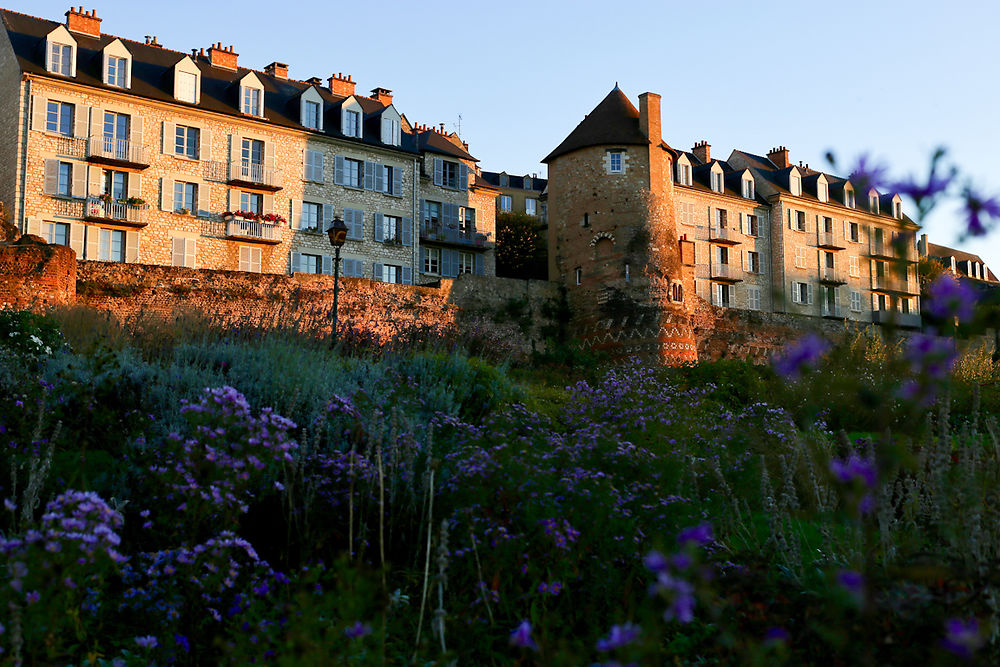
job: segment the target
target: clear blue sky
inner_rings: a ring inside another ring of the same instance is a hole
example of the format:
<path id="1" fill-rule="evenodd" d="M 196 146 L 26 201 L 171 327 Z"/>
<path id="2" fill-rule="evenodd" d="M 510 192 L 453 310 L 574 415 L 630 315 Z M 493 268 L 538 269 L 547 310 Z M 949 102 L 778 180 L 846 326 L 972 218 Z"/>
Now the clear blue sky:
<path id="1" fill-rule="evenodd" d="M 978 188 L 991 195 L 1000 194 L 1000 180 L 990 160 L 1000 154 L 997 26 L 1000 22 L 1000 3 L 976 1 L 804 2 L 549 1 L 364 3 L 175 1 L 167 3 L 105 0 L 84 6 L 98 11 L 104 32 L 138 40 L 153 33 L 166 48 L 184 51 L 218 42 L 235 45 L 240 65 L 258 69 L 275 60 L 288 63 L 290 77 L 301 79 L 341 72 L 352 74 L 362 94 L 379 85 L 393 90 L 396 106 L 412 122 L 440 124 L 460 132 L 485 170 L 545 174 L 540 161 L 617 83 L 634 102 L 644 90 L 662 94 L 663 138 L 675 148 L 690 149 L 697 140 L 708 140 L 714 156 L 726 158 L 735 147 L 760 154 L 779 144 L 789 148 L 791 160 L 829 171 L 823 157 L 830 149 L 848 164 L 865 151 L 888 163 L 896 176 L 924 173 L 934 147 L 945 146 L 951 159 Z M 933 242 L 977 252 L 1000 275 L 1000 232 L 959 243 L 961 212 L 953 207 L 934 213 L 924 227 Z M 60 21 L 70 5 L 49 0 L 7 0 L 6 8 Z"/>

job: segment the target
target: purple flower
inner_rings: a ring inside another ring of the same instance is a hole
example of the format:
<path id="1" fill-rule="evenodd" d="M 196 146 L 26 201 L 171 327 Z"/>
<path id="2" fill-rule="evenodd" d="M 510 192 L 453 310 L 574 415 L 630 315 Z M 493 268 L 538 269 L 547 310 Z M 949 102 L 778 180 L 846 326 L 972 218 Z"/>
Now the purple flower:
<path id="1" fill-rule="evenodd" d="M 948 274 L 943 274 L 928 286 L 925 307 L 928 313 L 937 318 L 946 319 L 956 317 L 961 321 L 968 321 L 972 319 L 976 303 L 976 293 L 968 284 Z"/>
<path id="2" fill-rule="evenodd" d="M 644 560 L 645 566 L 651 571 L 657 573 L 665 570 L 668 566 L 668 562 L 665 556 L 658 551 L 653 550 L 648 553 Z"/>
<path id="3" fill-rule="evenodd" d="M 981 236 L 987 234 L 987 225 L 1000 219 L 1000 201 L 995 197 L 987 198 L 966 188 L 963 195 L 967 217 L 967 233 L 974 236 Z"/>
<path id="4" fill-rule="evenodd" d="M 850 595 L 854 602 L 859 606 L 863 603 L 865 594 L 865 580 L 862 574 L 853 570 L 842 570 L 837 574 L 836 581 L 839 587 Z"/>
<path id="5" fill-rule="evenodd" d="M 623 625 L 616 625 L 612 626 L 608 637 L 598 641 L 596 647 L 598 651 L 607 652 L 629 645 L 638 639 L 641 633 L 641 627 L 628 622 Z"/>
<path id="6" fill-rule="evenodd" d="M 881 190 L 887 186 L 887 181 L 888 169 L 884 164 L 876 163 L 867 155 L 861 155 L 852 170 L 849 179 L 859 190 L 866 190 L 870 188 Z"/>
<path id="7" fill-rule="evenodd" d="M 352 625 L 346 627 L 344 632 L 346 636 L 352 639 L 359 638 L 371 634 L 372 630 L 370 624 L 360 622 L 362 621 L 357 621 Z"/>
<path id="8" fill-rule="evenodd" d="M 511 632 L 509 641 L 511 645 L 521 648 L 525 648 L 537 651 L 539 650 L 537 645 L 531 636 L 532 630 L 530 622 L 526 620 L 522 620 L 518 627 Z"/>
<path id="9" fill-rule="evenodd" d="M 768 629 L 765 634 L 764 641 L 764 645 L 775 645 L 787 642 L 790 638 L 790 633 L 785 629 L 779 626 L 773 626 Z"/>
<path id="10" fill-rule="evenodd" d="M 773 361 L 773 367 L 778 374 L 787 379 L 794 380 L 799 378 L 803 370 L 813 367 L 823 356 L 828 350 L 830 346 L 827 340 L 816 334 L 810 333 L 785 348 L 783 353 L 775 357 Z"/>
<path id="11" fill-rule="evenodd" d="M 154 636 L 144 636 L 140 637 L 135 637 L 135 643 L 142 648 L 146 648 L 150 649 L 155 648 L 158 644 L 158 639 Z"/>
<path id="12" fill-rule="evenodd" d="M 187 637 L 179 634 L 175 634 L 174 636 L 176 644 L 186 653 L 190 653 L 190 643 Z"/>
<path id="13" fill-rule="evenodd" d="M 955 617 L 947 620 L 945 624 L 946 636 L 941 643 L 943 648 L 965 659 L 971 658 L 973 653 L 985 644 L 985 640 L 980 631 L 978 620 L 974 617 L 964 619 Z"/>
<path id="14" fill-rule="evenodd" d="M 38 591 L 31 591 L 26 594 L 26 600 L 28 604 L 33 604 L 39 601 L 40 595 Z"/>
<path id="15" fill-rule="evenodd" d="M 909 339 L 903 355 L 911 364 L 911 369 L 914 373 L 923 374 L 935 380 L 943 380 L 948 377 L 958 356 L 954 341 L 950 338 L 923 334 L 916 334 Z"/>
<path id="16" fill-rule="evenodd" d="M 877 485 L 877 471 L 874 463 L 861 457 L 858 453 L 854 452 L 845 460 L 832 459 L 830 463 L 830 469 L 840 482 L 849 484 L 857 480 L 861 481 L 869 490 Z"/>
<path id="17" fill-rule="evenodd" d="M 693 543 L 698 546 L 703 546 L 712 542 L 714 538 L 712 526 L 709 522 L 702 522 L 701 524 L 681 530 L 677 536 L 677 541 L 682 544 Z"/>
<path id="18" fill-rule="evenodd" d="M 892 185 L 890 189 L 894 190 L 900 194 L 909 196 L 919 205 L 922 200 L 936 196 L 944 192 L 952 182 L 954 175 L 953 173 L 943 177 L 939 176 L 932 171 L 926 183 L 917 183 L 915 179 L 911 176 L 905 180 Z"/>

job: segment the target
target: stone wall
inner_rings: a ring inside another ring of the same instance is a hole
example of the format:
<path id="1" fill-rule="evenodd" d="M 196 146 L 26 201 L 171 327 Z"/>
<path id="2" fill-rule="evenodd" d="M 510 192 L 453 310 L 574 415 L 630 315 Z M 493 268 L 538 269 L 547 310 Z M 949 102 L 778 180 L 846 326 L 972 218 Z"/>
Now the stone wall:
<path id="1" fill-rule="evenodd" d="M 77 263 L 73 252 L 69 247 L 36 243 L 24 238 L 20 243 L 0 246 L 0 309 L 10 308 L 15 309 L 61 305 L 73 302 L 75 288 Z"/>

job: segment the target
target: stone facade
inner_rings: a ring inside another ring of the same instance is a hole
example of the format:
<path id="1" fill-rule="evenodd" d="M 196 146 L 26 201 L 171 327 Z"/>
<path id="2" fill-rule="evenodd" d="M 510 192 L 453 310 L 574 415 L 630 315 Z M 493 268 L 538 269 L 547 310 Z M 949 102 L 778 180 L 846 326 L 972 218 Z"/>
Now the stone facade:
<path id="1" fill-rule="evenodd" d="M 497 212 L 507 212 L 528 214 L 537 217 L 540 223 L 545 223 L 547 219 L 547 200 L 543 197 L 547 184 L 547 178 L 538 178 L 536 174 L 529 174 L 522 176 L 508 174 L 507 172 L 491 172 L 483 171 L 482 175 L 484 180 L 499 189 L 499 195 L 497 199 Z"/>
<path id="2" fill-rule="evenodd" d="M 22 309 L 30 307 L 41 308 L 74 302 L 76 282 L 76 262 L 74 254 L 66 247 L 37 243 L 28 237 L 15 244 L 0 245 L 0 309 Z"/>

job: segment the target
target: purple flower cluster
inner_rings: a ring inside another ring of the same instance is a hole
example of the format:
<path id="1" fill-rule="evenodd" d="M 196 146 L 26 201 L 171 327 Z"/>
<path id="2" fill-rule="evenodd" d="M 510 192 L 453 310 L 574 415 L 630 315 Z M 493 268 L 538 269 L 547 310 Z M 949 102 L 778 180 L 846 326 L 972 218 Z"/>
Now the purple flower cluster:
<path id="1" fill-rule="evenodd" d="M 532 626 L 528 620 L 523 620 L 510 634 L 509 643 L 513 646 L 520 648 L 529 649 L 534 651 L 538 651 L 539 647 L 532 637 Z"/>
<path id="2" fill-rule="evenodd" d="M 775 372 L 789 380 L 797 380 L 803 372 L 815 366 L 829 349 L 830 343 L 817 334 L 809 334 L 787 346 L 783 353 L 776 356 L 773 361 Z"/>
<path id="3" fill-rule="evenodd" d="M 980 627 L 979 622 L 975 617 L 961 618 L 949 618 L 945 624 L 946 637 L 941 642 L 942 647 L 954 654 L 966 660 L 971 659 L 974 653 L 984 646 L 987 640 Z"/>
<path id="4" fill-rule="evenodd" d="M 958 353 L 953 339 L 934 335 L 933 329 L 926 334 L 919 333 L 914 335 L 908 340 L 903 352 L 905 358 L 909 363 L 913 377 L 905 381 L 900 389 L 900 396 L 906 400 L 925 406 L 933 402 L 942 383 L 948 379 L 958 358 Z"/>
<path id="5" fill-rule="evenodd" d="M 603 638 L 598 641 L 596 645 L 597 650 L 603 652 L 609 652 L 631 644 L 638 640 L 642 631 L 640 626 L 628 622 L 623 625 L 613 625 L 607 638 Z"/>
<path id="6" fill-rule="evenodd" d="M 680 531 L 677 536 L 678 541 L 686 550 L 668 557 L 655 550 L 648 553 L 644 560 L 645 567 L 657 576 L 656 581 L 648 587 L 650 596 L 664 597 L 669 603 L 662 617 L 668 621 L 676 620 L 681 623 L 690 623 L 694 618 L 694 609 L 696 602 L 694 585 L 684 575 L 698 577 L 703 575 L 695 567 L 691 549 L 708 545 L 715 539 L 711 525 L 706 522 L 697 526 Z"/>
<path id="7" fill-rule="evenodd" d="M 996 223 L 1000 218 L 1000 200 L 995 197 L 987 197 L 968 188 L 963 193 L 964 206 L 967 214 L 967 234 L 974 236 L 983 236 L 989 231 L 989 227 Z"/>
<path id="8" fill-rule="evenodd" d="M 926 311 L 934 317 L 946 320 L 956 318 L 962 322 L 968 322 L 973 318 L 977 299 L 975 291 L 967 283 L 956 278 L 949 274 L 943 273 L 927 287 L 927 297 L 924 304 Z"/>
<path id="9" fill-rule="evenodd" d="M 848 594 L 854 603 L 858 606 L 863 605 L 866 593 L 865 578 L 861 573 L 853 570 L 842 570 L 837 573 L 836 580 L 837 584 L 842 590 Z"/>

